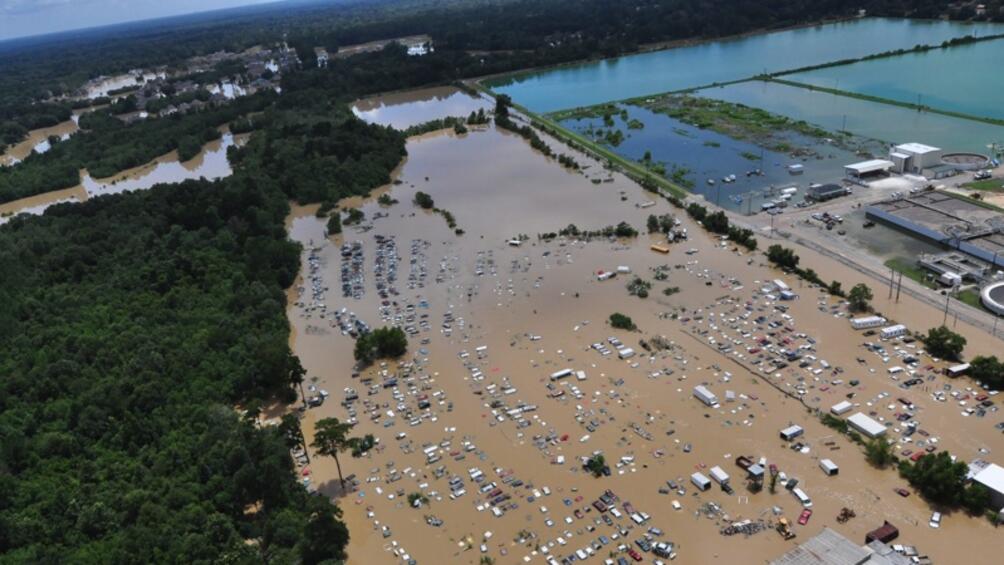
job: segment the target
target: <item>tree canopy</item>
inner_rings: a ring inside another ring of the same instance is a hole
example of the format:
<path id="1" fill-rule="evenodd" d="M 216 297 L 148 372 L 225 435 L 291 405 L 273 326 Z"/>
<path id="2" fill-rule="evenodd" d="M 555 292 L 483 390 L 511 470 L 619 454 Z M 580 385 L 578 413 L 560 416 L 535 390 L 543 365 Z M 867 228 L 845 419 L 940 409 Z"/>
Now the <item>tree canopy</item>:
<path id="1" fill-rule="evenodd" d="M 938 327 L 929 329 L 927 336 L 923 338 L 924 345 L 928 353 L 935 357 L 956 361 L 960 359 L 963 350 L 967 342 L 966 338 L 959 334 L 952 331 L 944 325 Z"/>

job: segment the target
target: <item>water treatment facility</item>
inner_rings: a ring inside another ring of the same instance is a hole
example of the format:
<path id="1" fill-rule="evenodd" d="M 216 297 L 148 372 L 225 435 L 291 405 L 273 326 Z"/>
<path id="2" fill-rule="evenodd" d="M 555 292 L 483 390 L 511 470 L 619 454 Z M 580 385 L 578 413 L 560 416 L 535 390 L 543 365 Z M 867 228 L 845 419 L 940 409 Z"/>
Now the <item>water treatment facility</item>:
<path id="1" fill-rule="evenodd" d="M 911 234 L 940 244 L 973 257 L 996 267 L 1004 266 L 1004 215 L 994 209 L 959 196 L 939 191 L 924 191 L 919 193 L 899 196 L 876 202 L 868 206 L 865 211 L 868 218 L 884 222 Z"/>

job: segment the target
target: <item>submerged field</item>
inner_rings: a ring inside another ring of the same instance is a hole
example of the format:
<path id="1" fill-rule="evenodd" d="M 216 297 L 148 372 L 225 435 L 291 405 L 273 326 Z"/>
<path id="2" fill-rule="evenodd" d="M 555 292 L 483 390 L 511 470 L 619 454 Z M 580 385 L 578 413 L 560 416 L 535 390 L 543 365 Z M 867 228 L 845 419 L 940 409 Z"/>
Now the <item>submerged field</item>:
<path id="1" fill-rule="evenodd" d="M 759 211 L 761 204 L 776 198 L 784 187 L 800 187 L 791 204 L 801 201 L 809 182 L 827 183 L 841 175 L 843 164 L 884 150 L 881 142 L 857 136 L 828 131 L 813 125 L 749 106 L 689 95 L 663 95 L 626 102 L 559 112 L 550 115 L 565 127 L 590 138 L 629 160 L 637 162 L 702 196 L 716 205 L 746 213 Z M 795 175 L 788 170 L 789 165 L 802 165 L 802 173 Z"/>

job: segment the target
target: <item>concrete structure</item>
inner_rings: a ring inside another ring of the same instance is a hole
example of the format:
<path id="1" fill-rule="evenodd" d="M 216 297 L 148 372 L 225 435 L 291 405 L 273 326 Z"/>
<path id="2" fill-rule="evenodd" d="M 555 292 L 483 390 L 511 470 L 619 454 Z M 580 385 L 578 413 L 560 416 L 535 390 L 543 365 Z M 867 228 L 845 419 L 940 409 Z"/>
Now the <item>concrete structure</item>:
<path id="1" fill-rule="evenodd" d="M 880 423 L 863 413 L 859 412 L 847 418 L 847 422 L 852 427 L 869 438 L 876 438 L 882 436 L 886 433 L 886 427 Z"/>
<path id="2" fill-rule="evenodd" d="M 849 194 L 849 189 L 837 184 L 813 184 L 808 187 L 806 194 L 806 198 L 810 199 L 817 202 L 821 202 Z"/>
<path id="3" fill-rule="evenodd" d="M 861 546 L 828 527 L 824 527 L 822 531 L 769 563 L 773 565 L 905 565 L 911 563 L 910 559 L 895 552 L 888 546 L 880 542 L 874 542 L 866 546 Z"/>
<path id="4" fill-rule="evenodd" d="M 790 441 L 795 438 L 801 436 L 804 432 L 803 428 L 797 425 L 793 425 L 780 430 L 780 437 L 786 441 Z"/>
<path id="5" fill-rule="evenodd" d="M 892 161 L 880 159 L 874 159 L 866 161 L 851 164 L 844 166 L 845 174 L 847 179 L 857 183 L 866 183 L 867 181 L 888 176 L 889 172 L 895 168 L 895 164 Z"/>
<path id="6" fill-rule="evenodd" d="M 883 325 L 888 321 L 884 318 L 879 316 L 868 316 L 864 317 L 854 318 L 850 320 L 850 322 L 853 329 L 858 330 L 878 327 Z"/>
<path id="7" fill-rule="evenodd" d="M 942 149 L 918 143 L 905 143 L 894 147 L 890 152 L 889 158 L 895 165 L 893 170 L 902 174 L 923 174 L 924 170 L 943 165 L 943 153 Z"/>
<path id="8" fill-rule="evenodd" d="M 874 203 L 866 207 L 866 217 L 891 225 L 915 236 L 932 241 L 998 266 L 1004 265 L 1004 215 L 993 209 L 989 209 L 952 194 L 936 191 L 929 191 Z"/>
<path id="9" fill-rule="evenodd" d="M 718 405 L 717 397 L 708 389 L 702 385 L 694 386 L 693 395 L 708 406 L 713 406 Z"/>
<path id="10" fill-rule="evenodd" d="M 851 410 L 853 407 L 852 403 L 848 401 L 842 401 L 832 406 L 830 410 L 834 415 L 842 415 Z"/>
<path id="11" fill-rule="evenodd" d="M 981 303 L 989 310 L 997 315 L 1004 315 L 1004 281 L 989 284 L 982 289 L 980 293 Z"/>
<path id="12" fill-rule="evenodd" d="M 991 497 L 991 510 L 998 511 L 1004 510 L 1004 467 L 991 463 L 980 462 L 982 468 L 973 474 L 972 480 L 985 486 L 990 491 Z M 970 472 L 974 471 L 972 463 L 970 466 Z"/>
<path id="13" fill-rule="evenodd" d="M 961 276 L 964 281 L 978 281 L 983 280 L 989 270 L 988 263 L 962 253 L 952 251 L 938 254 L 922 254 L 918 259 L 918 265 L 939 275 L 950 273 Z"/>

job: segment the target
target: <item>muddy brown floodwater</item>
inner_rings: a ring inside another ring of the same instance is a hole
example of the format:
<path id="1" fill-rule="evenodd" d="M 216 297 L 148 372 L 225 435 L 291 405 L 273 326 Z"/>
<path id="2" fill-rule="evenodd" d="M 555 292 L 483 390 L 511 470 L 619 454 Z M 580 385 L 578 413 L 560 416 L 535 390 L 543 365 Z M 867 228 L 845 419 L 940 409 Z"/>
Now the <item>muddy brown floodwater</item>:
<path id="1" fill-rule="evenodd" d="M 227 149 L 233 145 L 244 145 L 250 134 L 231 134 L 225 131 L 222 137 L 205 145 L 200 153 L 188 161 L 180 162 L 176 152 L 169 153 L 141 166 L 127 170 L 108 178 L 100 179 L 92 178 L 86 170 L 81 170 L 81 185 L 0 204 L 0 225 L 14 215 L 23 213 L 40 214 L 51 205 L 67 202 L 79 202 L 98 196 L 134 190 L 144 190 L 161 183 L 174 183 L 197 178 L 217 179 L 228 176 L 232 173 L 227 157 Z"/>
<path id="2" fill-rule="evenodd" d="M 79 130 L 76 119 L 79 114 L 75 112 L 74 118 L 51 127 L 37 129 L 30 131 L 26 139 L 7 148 L 5 152 L 0 155 L 0 166 L 9 166 L 23 160 L 34 151 L 42 153 L 50 149 L 49 138 L 55 136 L 63 140 Z"/>
<path id="3" fill-rule="evenodd" d="M 353 106 L 353 112 L 362 119 L 369 122 L 392 126 L 397 129 L 403 129 L 432 120 L 449 116 L 456 117 L 464 117 L 481 109 L 489 110 L 491 104 L 487 100 L 469 95 L 454 87 L 436 87 L 425 89 L 384 94 L 359 100 Z"/>
<path id="4" fill-rule="evenodd" d="M 364 224 L 327 239 L 315 207 L 295 207 L 287 223 L 292 238 L 304 244 L 302 277 L 289 292 L 290 341 L 308 373 L 309 395 L 326 391 L 328 401 L 305 412 L 304 429 L 309 443 L 316 420 L 330 416 L 357 422 L 353 435 L 374 434 L 379 446 L 361 458 L 342 455 L 342 469 L 357 485 L 340 494 L 334 460 L 317 456 L 303 473 L 306 483 L 337 500 L 350 530 L 349 563 L 477 563 L 485 555 L 498 563 L 545 562 L 597 544 L 590 562 L 601 563 L 655 527 L 665 532 L 657 539 L 674 542 L 677 563 L 763 563 L 829 526 L 858 542 L 886 519 L 901 528 L 897 543 L 912 544 L 938 562 L 992 563 L 1000 552 L 987 540 L 996 534 L 986 520 L 953 513 L 934 531 L 926 525 L 932 509 L 917 494 L 902 499 L 893 489 L 908 486 L 895 472 L 868 466 L 860 448 L 820 423 L 809 409 L 829 407 L 849 397 L 855 408 L 887 423 L 897 451 L 934 445 L 965 459 L 998 457 L 1002 447 L 995 416 L 963 416 L 957 401 L 936 402 L 930 394 L 946 384 L 965 393 L 966 381 L 950 381 L 920 368 L 925 383 L 904 391 L 886 373 L 900 351 L 937 366 L 911 344 L 884 342 L 889 362 L 861 347 L 866 338 L 849 327 L 843 307 L 832 298 L 768 267 L 761 254 L 740 252 L 709 236 L 663 200 L 644 208 L 650 196 L 629 180 L 576 153 L 584 172 L 572 172 L 538 153 L 519 137 L 488 128 L 462 135 L 444 131 L 408 140 L 408 158 L 394 175 L 396 184 L 342 205 L 358 206 L 366 215 Z M 794 523 L 803 508 L 788 490 L 748 492 L 735 457 L 767 458 L 811 496 L 814 514 L 789 542 L 770 529 L 749 536 L 720 534 L 720 529 L 736 520 L 773 524 L 781 514 Z M 643 235 L 634 240 L 537 239 L 572 223 L 589 230 L 625 221 L 643 231 L 648 214 L 674 214 L 691 235 L 664 256 L 648 249 L 659 237 Z M 358 321 L 373 327 L 397 324 L 412 333 L 405 359 L 375 365 L 354 379 L 351 330 Z M 762 371 L 754 347 L 769 331 L 816 356 L 810 367 Z M 941 323 L 940 312 L 907 298 L 893 305 L 877 287 L 875 307 L 918 331 Z M 623 515 L 608 525 L 590 505 L 606 488 L 651 518 L 640 527 Z M 802 263 L 848 287 L 864 277 L 800 248 Z M 647 300 L 627 295 L 625 274 L 600 283 L 594 274 L 622 266 L 654 284 Z M 688 477 L 717 465 L 731 475 L 734 495 L 717 488 L 698 493 Z M 440 215 L 420 209 L 411 200 L 420 189 L 453 214 L 464 235 L 456 236 Z M 901 396 L 913 402 L 921 433 L 907 436 L 895 418 Z M 609 477 L 595 479 L 581 470 L 580 458 L 601 450 L 612 470 Z M 626 361 L 590 347 L 614 336 L 639 353 Z M 972 354 L 999 350 L 1000 342 L 962 325 Z M 800 297 L 782 304 L 768 297 L 763 287 L 781 277 Z M 778 437 L 779 430 L 795 422 L 806 429 L 799 452 Z M 716 393 L 722 405 L 711 409 L 693 398 L 692 388 L 702 382 Z M 640 330 L 613 330 L 606 321 L 613 311 L 630 315 Z M 661 335 L 669 348 L 649 354 L 638 341 Z M 549 375 L 565 368 L 586 373 L 561 380 L 548 389 Z M 839 475 L 827 478 L 818 467 L 823 457 L 839 464 Z M 421 508 L 410 508 L 407 497 L 416 492 L 429 499 Z M 843 525 L 835 519 L 844 506 L 858 515 Z M 374 198 L 386 192 L 399 203 L 383 208 Z M 451 494 L 451 477 L 461 480 L 463 495 Z M 678 481 L 686 493 L 669 491 L 667 481 Z M 506 243 L 521 233 L 528 237 L 519 247 Z M 669 297 L 661 292 L 672 285 L 681 289 Z M 349 390 L 359 399 L 343 405 Z M 660 267 L 669 279 L 655 280 Z"/>

